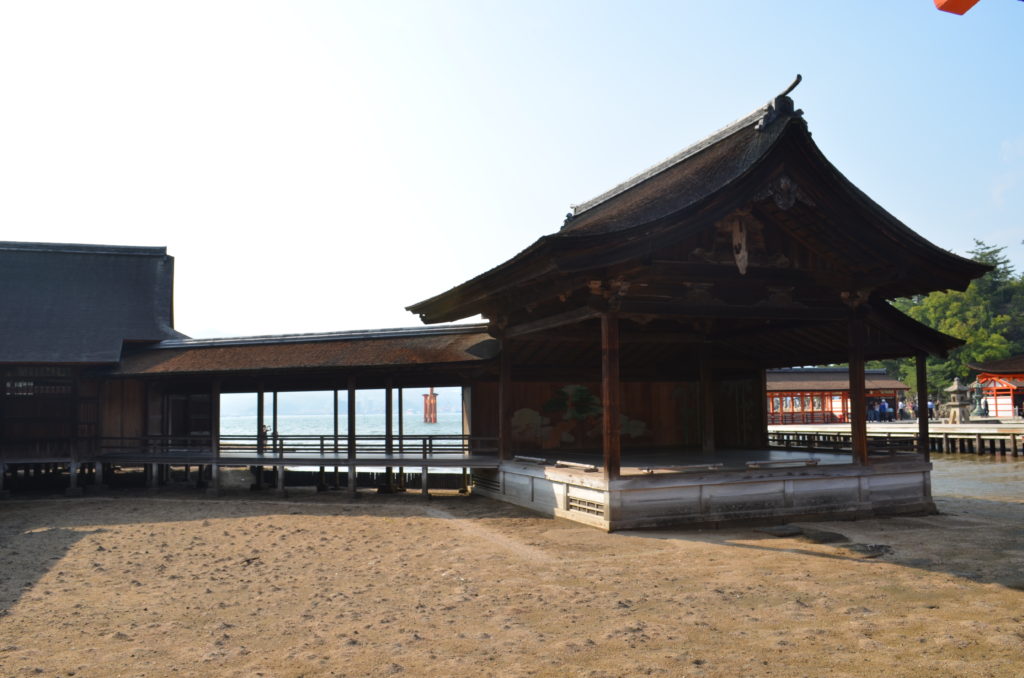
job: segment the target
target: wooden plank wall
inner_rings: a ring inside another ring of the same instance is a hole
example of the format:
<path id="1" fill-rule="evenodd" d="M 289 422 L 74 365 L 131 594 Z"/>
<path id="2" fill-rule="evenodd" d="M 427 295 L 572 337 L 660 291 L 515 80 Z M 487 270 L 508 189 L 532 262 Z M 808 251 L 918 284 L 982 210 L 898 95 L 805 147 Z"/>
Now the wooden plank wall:
<path id="1" fill-rule="evenodd" d="M 145 384 L 138 380 L 119 380 L 107 380 L 102 387 L 101 418 L 101 436 L 109 438 L 140 438 L 144 433 L 146 405 L 146 393 Z"/>

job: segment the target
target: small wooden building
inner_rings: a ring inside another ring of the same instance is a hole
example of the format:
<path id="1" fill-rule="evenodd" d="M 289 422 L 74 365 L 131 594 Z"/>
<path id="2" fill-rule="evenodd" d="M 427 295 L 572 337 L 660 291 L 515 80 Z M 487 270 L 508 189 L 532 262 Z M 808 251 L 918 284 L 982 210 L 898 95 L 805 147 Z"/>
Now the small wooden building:
<path id="1" fill-rule="evenodd" d="M 71 244 L 0 242 L 0 376 L 4 385 L 0 395 L 0 461 L 58 462 L 93 453 L 101 430 L 103 369 L 118 365 L 125 347 L 140 347 L 183 336 L 173 329 L 173 260 L 162 247 L 123 247 Z"/>
<path id="2" fill-rule="evenodd" d="M 474 430 L 497 434 L 503 460 L 501 469 L 477 473 L 477 490 L 525 506 L 612 529 L 649 525 L 928 510 L 931 506 L 925 429 L 917 455 L 874 456 L 866 434 L 865 360 L 917 356 L 920 384 L 926 384 L 924 355 L 941 355 L 963 343 L 920 324 L 887 303 L 897 297 L 965 287 L 989 268 L 931 245 L 867 197 L 830 164 L 813 141 L 787 91 L 745 117 L 593 199 L 576 206 L 560 228 L 507 261 L 454 288 L 408 308 L 428 323 L 447 322 L 481 314 L 501 346 L 497 379 L 474 386 Z M 830 458 L 794 459 L 774 454 L 768 446 L 765 371 L 770 368 L 848 362 L 853 450 Z"/>
<path id="3" fill-rule="evenodd" d="M 767 371 L 767 407 L 769 424 L 813 424 L 846 423 L 850 422 L 850 385 L 848 368 L 816 367 L 810 368 L 773 369 Z M 865 394 L 869 408 L 883 400 L 897 413 L 900 401 L 905 402 L 909 387 L 899 380 L 888 376 L 884 369 L 865 369 Z"/>
<path id="4" fill-rule="evenodd" d="M 989 416 L 1006 418 L 1024 416 L 1024 354 L 1004 359 L 968 365 L 970 368 L 979 372 L 977 379 L 988 402 Z"/>

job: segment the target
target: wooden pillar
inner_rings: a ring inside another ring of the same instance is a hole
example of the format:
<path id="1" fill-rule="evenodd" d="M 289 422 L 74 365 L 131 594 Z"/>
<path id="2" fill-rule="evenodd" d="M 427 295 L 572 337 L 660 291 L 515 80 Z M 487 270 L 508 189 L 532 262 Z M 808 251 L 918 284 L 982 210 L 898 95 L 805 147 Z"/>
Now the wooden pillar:
<path id="1" fill-rule="evenodd" d="M 207 488 L 207 494 L 215 496 L 220 493 L 219 478 L 219 466 L 220 451 L 219 446 L 220 424 L 220 391 L 221 385 L 219 381 L 214 380 L 211 385 L 210 400 L 211 416 L 210 449 L 212 458 L 210 483 Z"/>
<path id="2" fill-rule="evenodd" d="M 279 496 L 287 496 L 285 485 L 285 466 L 280 463 L 276 467 L 276 486 L 275 493 Z"/>
<path id="3" fill-rule="evenodd" d="M 356 455 L 356 396 L 355 381 L 354 377 L 350 377 L 348 381 L 347 394 L 347 456 L 349 461 L 348 470 L 348 487 L 349 491 L 353 496 L 357 494 L 356 467 L 354 463 Z"/>
<path id="4" fill-rule="evenodd" d="M 867 406 L 865 387 L 865 358 L 866 330 L 862 316 L 855 311 L 849 319 L 849 352 L 850 412 L 852 455 L 855 463 L 866 465 L 868 461 L 868 448 L 866 424 Z"/>
<path id="5" fill-rule="evenodd" d="M 915 358 L 918 410 L 918 442 L 917 449 L 918 453 L 923 455 L 925 461 L 930 463 L 929 428 L 930 424 L 926 408 L 928 397 L 926 354 L 922 351 L 918 351 Z"/>
<path id="6" fill-rule="evenodd" d="M 272 432 L 275 438 L 278 436 L 278 392 L 275 390 L 272 394 Z"/>
<path id="7" fill-rule="evenodd" d="M 73 461 L 68 464 L 69 480 L 69 485 L 65 492 L 66 496 L 81 496 L 83 493 L 83 488 L 78 484 L 79 462 Z"/>
<path id="8" fill-rule="evenodd" d="M 712 367 L 712 358 L 709 344 L 703 343 L 699 351 L 698 360 L 700 399 L 699 397 L 700 409 L 702 452 L 706 454 L 714 453 L 716 449 L 715 432 L 714 389 L 714 375 Z"/>
<path id="9" fill-rule="evenodd" d="M 422 441 L 422 457 L 424 461 L 424 464 L 421 468 L 421 495 L 429 499 L 429 468 L 426 464 L 429 456 L 429 440 L 425 437 Z"/>
<path id="10" fill-rule="evenodd" d="M 609 482 L 618 478 L 621 472 L 620 401 L 619 344 L 618 317 L 612 313 L 603 313 L 601 317 L 602 401 L 603 412 L 602 419 L 604 479 Z"/>
<path id="11" fill-rule="evenodd" d="M 264 454 L 265 450 L 266 435 L 264 430 L 265 422 L 264 414 L 265 402 L 265 396 L 262 384 L 257 394 L 257 454 L 260 455 Z"/>
<path id="12" fill-rule="evenodd" d="M 398 444 L 399 454 L 403 454 L 405 448 L 404 433 L 404 405 L 403 388 L 398 388 Z M 396 490 L 400 492 L 405 492 L 405 480 L 404 467 L 400 466 L 398 472 L 398 478 Z"/>
<path id="13" fill-rule="evenodd" d="M 770 446 L 769 439 L 768 425 L 769 419 L 769 400 L 767 396 L 767 378 L 765 369 L 759 369 L 759 391 L 762 397 L 759 410 L 760 414 L 760 445 L 766 449 Z"/>
<path id="14" fill-rule="evenodd" d="M 385 417 L 385 450 L 387 454 L 393 454 L 393 385 L 390 379 L 388 381 L 385 394 L 385 406 L 386 410 Z"/>
<path id="15" fill-rule="evenodd" d="M 501 350 L 499 359 L 498 428 L 498 438 L 499 456 L 501 460 L 511 459 L 512 455 L 511 450 L 511 359 L 509 341 L 503 336 L 501 340 Z"/>
<path id="16" fill-rule="evenodd" d="M 334 388 L 333 395 L 333 452 L 336 463 L 339 452 L 339 404 L 338 400 L 339 394 L 338 390 Z M 340 482 L 339 465 L 334 465 L 333 489 L 340 489 Z"/>
<path id="17" fill-rule="evenodd" d="M 393 454 L 393 383 L 390 378 L 387 383 L 385 395 L 385 453 L 389 456 Z M 394 483 L 393 466 L 386 466 L 386 485 L 388 493 L 394 491 Z"/>

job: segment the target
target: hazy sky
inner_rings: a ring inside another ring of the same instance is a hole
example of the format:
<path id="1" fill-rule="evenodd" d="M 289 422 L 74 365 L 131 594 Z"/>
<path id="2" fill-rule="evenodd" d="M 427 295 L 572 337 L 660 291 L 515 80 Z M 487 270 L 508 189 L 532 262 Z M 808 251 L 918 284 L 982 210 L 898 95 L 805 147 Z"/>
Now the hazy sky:
<path id="1" fill-rule="evenodd" d="M 1024 268 L 1024 2 L 983 0 L 963 18 L 936 11 L 931 0 L 861 2 L 721 0 L 660 2 L 532 1 L 196 2 L 0 2 L 0 239 L 163 246 L 176 258 L 176 327 L 196 337 L 414 326 L 420 322 L 403 308 L 492 268 L 560 225 L 567 210 L 762 105 L 802 73 L 804 81 L 793 95 L 821 149 L 848 178 L 906 224 L 940 246 L 964 254 L 976 238 L 1006 246 L 1018 271 Z"/>

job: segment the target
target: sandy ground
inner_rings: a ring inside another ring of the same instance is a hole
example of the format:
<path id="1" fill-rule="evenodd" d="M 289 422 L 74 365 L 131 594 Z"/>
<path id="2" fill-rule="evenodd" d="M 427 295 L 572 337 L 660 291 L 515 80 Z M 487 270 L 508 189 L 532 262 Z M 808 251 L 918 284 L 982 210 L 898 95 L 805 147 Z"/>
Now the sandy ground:
<path id="1" fill-rule="evenodd" d="M 240 491 L 215 499 L 173 488 L 153 494 L 133 490 L 104 497 L 13 499 L 0 504 L 0 676 L 593 676 L 1024 676 L 1024 503 L 940 498 L 941 516 L 805 525 L 806 533 L 782 538 L 748 528 L 711 531 L 652 531 L 609 534 L 565 521 L 548 519 L 479 497 L 365 494 L 354 500 L 341 493 L 294 492 L 287 500 Z"/>

